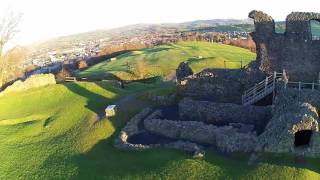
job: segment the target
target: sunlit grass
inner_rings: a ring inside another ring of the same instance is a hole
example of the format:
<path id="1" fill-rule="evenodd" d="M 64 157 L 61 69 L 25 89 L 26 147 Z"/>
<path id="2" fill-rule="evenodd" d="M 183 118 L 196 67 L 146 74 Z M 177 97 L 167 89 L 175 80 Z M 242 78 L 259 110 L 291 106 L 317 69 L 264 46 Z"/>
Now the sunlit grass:
<path id="1" fill-rule="evenodd" d="M 97 121 L 96 113 L 102 111 L 106 105 L 111 104 L 128 95 L 139 93 L 157 95 L 168 95 L 174 92 L 174 86 L 163 87 L 160 83 L 147 85 L 138 83 L 127 85 L 125 89 L 116 88 L 112 84 L 104 82 L 97 83 L 71 83 L 47 86 L 42 88 L 34 89 L 24 92 L 8 94 L 0 98 L 0 179 L 184 179 L 291 179 L 319 179 L 320 159 L 307 159 L 305 164 L 296 164 L 293 158 L 282 155 L 266 155 L 259 164 L 248 166 L 248 155 L 225 156 L 212 152 L 207 152 L 203 160 L 193 159 L 191 155 L 181 151 L 158 148 L 144 151 L 123 151 L 113 147 L 114 139 L 127 121 L 142 108 L 146 106 L 146 102 L 136 99 L 126 103 L 119 111 L 116 117 Z"/>
<path id="2" fill-rule="evenodd" d="M 112 74 L 123 79 L 129 80 L 137 78 L 131 74 L 135 71 L 136 62 L 140 61 L 144 61 L 144 65 L 146 66 L 144 74 L 149 77 L 156 76 L 160 76 L 165 77 L 174 71 L 182 61 L 189 61 L 192 69 L 197 73 L 205 68 L 224 68 L 233 69 L 241 67 L 241 61 L 243 66 L 247 65 L 250 62 L 255 59 L 255 54 L 248 50 L 232 46 L 214 43 L 215 44 L 204 42 L 180 42 L 180 43 L 168 45 L 163 45 L 131 52 L 118 56 L 116 61 L 104 62 L 97 64 L 82 72 L 78 73 L 78 76 L 83 77 L 108 77 Z"/>

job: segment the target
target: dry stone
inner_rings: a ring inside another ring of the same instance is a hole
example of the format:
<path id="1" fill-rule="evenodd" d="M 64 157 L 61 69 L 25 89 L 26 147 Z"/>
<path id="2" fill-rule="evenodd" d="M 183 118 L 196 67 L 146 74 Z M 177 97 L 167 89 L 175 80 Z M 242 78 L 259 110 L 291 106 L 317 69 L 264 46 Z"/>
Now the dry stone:
<path id="1" fill-rule="evenodd" d="M 264 152 L 287 153 L 301 153 L 306 156 L 320 156 L 319 121 L 318 111 L 319 109 L 320 94 L 318 91 L 306 90 L 299 91 L 298 89 L 288 88 L 284 89 L 282 85 L 277 87 L 277 95 L 274 104 L 273 113 L 272 111 L 273 117 L 272 118 L 266 127 L 265 131 L 258 137 L 258 142 L 256 147 L 256 151 Z M 305 130 L 313 131 L 312 132 L 309 145 L 303 148 L 299 148 L 295 147 L 295 133 Z"/>
<path id="2" fill-rule="evenodd" d="M 258 82 L 264 79 L 265 75 L 260 71 L 251 67 L 246 70 L 234 70 L 212 69 L 206 69 L 199 73 L 189 76 L 183 80 L 183 84 L 179 84 L 177 89 L 180 96 L 186 97 L 190 97 L 201 100 L 208 100 L 216 102 L 233 103 L 241 103 L 241 97 L 243 92 L 249 88 L 251 88 L 253 84 Z M 251 64 L 254 66 L 254 63 Z"/>
<path id="3" fill-rule="evenodd" d="M 193 100 L 189 98 L 184 98 L 186 99 L 181 100 L 179 104 L 179 110 L 180 120 L 186 120 L 201 121 L 207 123 L 217 124 L 219 125 L 224 124 L 235 123 L 254 124 L 257 128 L 262 130 L 271 118 L 271 106 L 261 107 L 263 106 L 245 106 L 229 103 L 218 103 L 206 101 L 199 101 Z"/>
<path id="4" fill-rule="evenodd" d="M 284 68 L 289 75 L 291 80 L 296 81 L 304 81 L 311 82 L 317 80 L 320 69 L 320 55 L 319 51 L 320 47 L 320 40 L 312 40 L 312 36 L 310 20 L 315 20 L 320 21 L 320 13 L 294 12 L 288 15 L 286 19 L 286 33 L 280 34 L 275 32 L 275 24 L 272 17 L 260 11 L 252 11 L 248 16 L 254 20 L 255 30 L 251 35 L 256 44 L 257 60 L 260 70 L 266 73 L 273 73 L 274 71 L 281 72 Z"/>
<path id="5" fill-rule="evenodd" d="M 128 140 L 129 137 L 139 133 L 142 131 L 139 128 L 139 123 L 142 121 L 149 115 L 152 117 L 156 116 L 156 114 L 154 113 L 150 115 L 150 114 L 152 111 L 152 109 L 150 108 L 146 108 L 139 113 L 134 116 L 126 125 L 121 131 L 118 137 L 115 141 L 115 147 L 125 150 L 139 150 L 148 149 L 148 148 L 160 146 L 161 145 L 151 145 L 135 144 L 129 143 Z"/>
<path id="6" fill-rule="evenodd" d="M 145 128 L 150 132 L 172 138 L 184 140 L 202 144 L 207 144 L 215 146 L 222 152 L 248 152 L 252 151 L 256 144 L 257 135 L 253 132 L 243 133 L 238 131 L 240 130 L 231 126 L 225 126 L 219 127 L 212 125 L 208 125 L 201 122 L 189 121 L 178 121 L 158 119 L 148 119 L 144 121 Z"/>

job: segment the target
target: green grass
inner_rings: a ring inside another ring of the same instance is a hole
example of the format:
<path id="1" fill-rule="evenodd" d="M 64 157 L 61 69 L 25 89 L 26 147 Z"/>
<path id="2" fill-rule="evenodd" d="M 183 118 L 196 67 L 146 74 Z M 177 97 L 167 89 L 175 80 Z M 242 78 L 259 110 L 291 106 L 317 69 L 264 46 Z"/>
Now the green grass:
<path id="1" fill-rule="evenodd" d="M 156 47 L 144 49 L 140 51 L 134 51 L 118 56 L 116 61 L 99 63 L 82 72 L 78 72 L 77 76 L 82 77 L 93 77 L 91 78 L 116 76 L 123 79 L 130 80 L 138 78 L 133 75 L 137 71 L 136 65 L 138 61 L 143 61 L 144 68 L 143 73 L 144 77 L 152 77 L 157 76 L 166 77 L 173 73 L 180 63 L 184 61 L 189 61 L 192 69 L 197 72 L 209 67 L 216 68 L 222 68 L 226 67 L 231 69 L 236 68 L 240 68 L 241 64 L 240 60 L 243 61 L 243 66 L 255 59 L 255 54 L 248 50 L 232 46 L 220 44 L 213 44 L 205 42 L 181 42 L 176 44 L 156 46 Z M 203 58 L 199 58 L 200 55 Z M 226 61 L 226 64 L 223 62 Z"/>
<path id="2" fill-rule="evenodd" d="M 319 179 L 319 159 L 308 159 L 306 164 L 295 164 L 291 157 L 269 155 L 258 164 L 253 166 L 247 166 L 248 155 L 239 155 L 232 157 L 224 157 L 213 152 L 208 152 L 203 160 L 195 159 L 190 155 L 180 151 L 164 149 L 153 149 L 145 151 L 133 152 L 122 151 L 113 147 L 113 142 L 119 131 L 126 121 L 147 104 L 138 100 L 127 102 L 126 107 L 121 107 L 117 117 L 96 122 L 96 112 L 100 112 L 107 105 L 115 102 L 129 94 L 137 93 L 170 94 L 172 86 L 164 87 L 159 84 L 144 85 L 137 83 L 130 85 L 124 90 L 113 87 L 110 83 L 69 83 L 67 84 L 52 85 L 19 93 L 12 93 L 0 98 L 0 179 L 139 179 Z"/>

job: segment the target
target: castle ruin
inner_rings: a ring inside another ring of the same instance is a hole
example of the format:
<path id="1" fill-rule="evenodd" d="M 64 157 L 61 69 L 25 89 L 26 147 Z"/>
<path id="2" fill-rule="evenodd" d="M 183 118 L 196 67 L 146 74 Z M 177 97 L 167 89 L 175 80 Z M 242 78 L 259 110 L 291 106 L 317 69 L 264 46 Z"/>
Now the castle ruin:
<path id="1" fill-rule="evenodd" d="M 289 153 L 307 156 L 320 156 L 319 112 L 320 108 L 320 84 L 315 82 L 319 80 L 320 64 L 320 41 L 312 39 L 310 20 L 320 21 L 320 13 L 310 13 L 294 12 L 288 15 L 286 23 L 286 33 L 280 34 L 275 32 L 275 23 L 272 17 L 260 11 L 251 11 L 248 16 L 254 20 L 255 30 L 251 35 L 256 43 L 257 51 L 257 59 L 245 69 L 232 70 L 222 69 L 206 69 L 194 75 L 187 63 L 181 63 L 177 70 L 177 94 L 174 98 L 170 95 L 167 105 L 145 110 L 135 116 L 120 133 L 120 135 L 116 141 L 116 146 L 121 149 L 138 150 L 156 147 L 176 148 L 195 153 L 196 156 L 202 156 L 205 149 L 212 147 L 216 150 L 224 153 L 237 152 L 256 153 L 260 152 Z M 292 81 L 299 81 L 298 86 L 289 86 L 288 78 Z M 314 83 L 306 83 L 302 84 L 301 81 Z"/>

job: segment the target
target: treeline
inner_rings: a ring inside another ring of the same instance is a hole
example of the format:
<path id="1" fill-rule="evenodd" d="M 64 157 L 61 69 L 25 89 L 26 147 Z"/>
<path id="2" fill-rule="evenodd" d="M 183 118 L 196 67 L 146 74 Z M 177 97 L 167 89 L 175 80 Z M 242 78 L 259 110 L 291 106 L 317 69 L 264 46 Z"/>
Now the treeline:
<path id="1" fill-rule="evenodd" d="M 225 33 L 209 32 L 202 33 L 198 32 L 187 32 L 189 33 L 185 33 L 181 34 L 181 38 L 179 38 L 179 41 L 203 41 L 210 42 L 221 43 L 225 44 L 239 47 L 247 49 L 253 52 L 256 52 L 256 46 L 251 36 L 250 36 L 246 39 L 244 39 L 240 36 L 236 38 L 228 38 L 226 34 Z"/>

